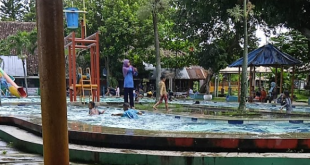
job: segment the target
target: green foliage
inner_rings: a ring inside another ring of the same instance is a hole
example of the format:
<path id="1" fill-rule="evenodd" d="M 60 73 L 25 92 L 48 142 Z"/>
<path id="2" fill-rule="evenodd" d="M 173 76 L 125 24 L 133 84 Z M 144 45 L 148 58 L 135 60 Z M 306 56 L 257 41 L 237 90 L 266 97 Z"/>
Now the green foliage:
<path id="1" fill-rule="evenodd" d="M 21 0 L 1 0 L 0 3 L 0 16 L 2 21 L 12 21 L 21 20 L 21 19 L 23 12 L 23 1 Z"/>
<path id="2" fill-rule="evenodd" d="M 278 26 L 282 26 L 295 29 L 299 31 L 309 39 L 310 37 L 310 31 L 309 33 L 310 27 L 309 17 L 310 15 L 310 2 L 306 0 L 297 0 L 293 1 L 287 0 L 286 1 L 280 0 L 251 0 L 252 3 L 256 6 L 254 10 L 255 16 L 255 17 L 260 25 L 266 25 L 272 28 Z"/>
<path id="3" fill-rule="evenodd" d="M 243 11 L 240 6 L 241 5 L 236 5 L 234 8 L 230 9 L 227 10 L 228 14 L 234 18 L 235 20 L 235 22 L 240 22 L 243 17 Z"/>
<path id="4" fill-rule="evenodd" d="M 2 48 L 7 54 L 5 55 L 11 55 L 10 52 L 16 51 L 17 55 L 21 60 L 22 58 L 24 77 L 25 81 L 26 93 L 28 93 L 27 76 L 25 66 L 25 62 L 27 58 L 27 53 L 31 55 L 33 55 L 37 46 L 37 31 L 35 30 L 31 32 L 22 31 L 18 31 L 15 35 L 11 35 L 6 38 L 5 40 L 1 41 L 1 43 L 0 45 L 4 45 L 4 47 Z"/>
<path id="5" fill-rule="evenodd" d="M 122 77 L 121 68 L 123 59 L 127 58 L 131 59 L 133 55 L 145 56 L 145 49 L 153 42 L 152 33 L 152 25 L 150 20 L 140 20 L 137 16 L 137 12 L 142 4 L 142 0 L 133 1 L 129 0 L 120 0 L 116 1 L 112 0 L 99 0 L 95 1 L 86 1 L 86 9 L 88 13 L 86 14 L 87 22 L 87 36 L 98 31 L 100 32 L 100 54 L 101 60 L 99 61 L 107 64 L 101 64 L 100 71 L 107 66 L 111 72 L 107 74 L 118 79 Z M 82 3 L 77 3 L 81 1 L 73 0 L 74 6 L 83 9 Z M 65 7 L 71 7 L 71 0 L 65 0 Z M 82 14 L 80 14 L 80 19 L 82 19 Z"/>
<path id="6" fill-rule="evenodd" d="M 35 0 L 28 0 L 27 3 L 24 4 L 24 9 L 25 7 L 24 11 L 25 11 L 23 15 L 22 21 L 29 22 L 36 22 L 36 15 Z"/>
<path id="7" fill-rule="evenodd" d="M 236 0 L 228 1 L 207 0 L 203 1 L 182 0 L 182 1 L 176 0 L 172 2 L 174 8 L 178 9 L 174 17 L 176 24 L 174 28 L 175 31 L 183 34 L 182 37 L 192 42 L 196 49 L 193 53 L 201 66 L 215 73 L 222 69 L 235 60 L 241 57 L 243 48 L 239 45 L 243 44 L 244 31 L 242 23 L 238 22 L 234 23 L 231 21 L 235 18 L 228 14 L 231 12 L 235 12 L 235 10 L 231 10 L 237 5 L 241 6 L 241 2 Z M 255 49 L 257 46 L 257 39 L 255 35 L 256 30 L 254 26 L 250 26 L 248 30 L 249 34 L 249 49 Z M 242 10 L 237 8 L 236 9 L 240 16 Z M 253 21 L 251 16 L 249 22 Z"/>
<path id="8" fill-rule="evenodd" d="M 35 30 L 31 32 L 22 31 L 18 31 L 15 35 L 11 35 L 6 38 L 3 42 L 2 44 L 6 45 L 4 49 L 7 49 L 4 51 L 8 52 L 12 52 L 10 51 L 14 50 L 16 51 L 19 58 L 22 59 L 26 59 L 27 57 L 27 52 L 30 54 L 34 54 L 34 52 L 37 46 L 37 31 Z"/>
<path id="9" fill-rule="evenodd" d="M 309 53 L 308 44 L 308 39 L 305 37 L 299 32 L 295 30 L 291 30 L 291 31 L 284 33 L 283 33 L 276 37 L 272 37 L 271 40 L 274 46 L 275 46 L 282 51 L 288 54 L 301 61 L 305 62 L 309 62 L 309 57 L 308 57 L 305 55 Z"/>

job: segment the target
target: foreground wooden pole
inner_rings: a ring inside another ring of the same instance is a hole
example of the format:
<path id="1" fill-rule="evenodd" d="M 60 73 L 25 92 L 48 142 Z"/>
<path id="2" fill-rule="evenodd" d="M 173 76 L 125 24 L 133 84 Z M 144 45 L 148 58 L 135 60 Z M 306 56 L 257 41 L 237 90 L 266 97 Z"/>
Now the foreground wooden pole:
<path id="1" fill-rule="evenodd" d="M 42 120 L 43 143 L 44 161 L 44 165 L 69 165 L 68 139 L 67 120 L 66 95 L 65 66 L 64 46 L 63 23 L 63 0 L 36 0 L 38 36 L 38 43 L 39 65 L 41 96 Z"/>

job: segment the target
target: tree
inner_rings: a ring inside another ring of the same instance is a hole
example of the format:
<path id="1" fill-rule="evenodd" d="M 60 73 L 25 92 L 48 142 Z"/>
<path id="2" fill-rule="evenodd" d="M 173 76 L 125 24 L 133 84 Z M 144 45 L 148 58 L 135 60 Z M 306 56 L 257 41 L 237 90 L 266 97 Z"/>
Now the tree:
<path id="1" fill-rule="evenodd" d="M 85 1 L 87 10 L 86 18 L 87 30 L 87 36 L 98 31 L 100 32 L 100 62 L 105 63 L 105 65 L 101 65 L 100 70 L 106 69 L 108 77 L 119 79 L 123 78 L 121 71 L 123 59 L 127 58 L 131 59 L 133 55 L 138 55 L 145 56 L 145 51 L 142 50 L 148 47 L 152 42 L 151 33 L 152 28 L 150 20 L 140 20 L 137 16 L 137 12 L 140 7 L 143 0 L 131 1 L 133 0 L 120 0 L 116 1 L 112 0 L 99 0 L 95 1 Z M 83 8 L 82 3 L 76 3 L 81 1 L 73 0 L 74 7 Z M 65 3 L 65 7 L 70 7 L 72 1 L 66 0 Z"/>
<path id="2" fill-rule="evenodd" d="M 309 22 L 310 14 L 310 0 L 298 0 L 292 1 L 288 0 L 282 1 L 284 0 L 251 0 L 254 5 L 256 6 L 254 11 L 255 13 L 255 17 L 259 21 L 256 21 L 264 27 L 272 28 L 275 33 L 275 27 L 279 26 L 282 27 L 291 28 L 297 30 L 303 34 L 308 40 L 308 50 L 310 50 L 310 20 Z M 308 51 L 307 57 L 306 63 L 310 62 L 310 51 Z M 267 32 L 269 35 L 271 30 L 267 30 Z"/>
<path id="3" fill-rule="evenodd" d="M 235 60 L 239 58 L 243 49 L 240 45 L 244 43 L 244 24 L 237 22 L 233 22 L 234 17 L 228 14 L 227 10 L 232 8 L 237 4 L 243 4 L 238 0 L 227 1 L 207 0 L 203 1 L 181 0 L 174 0 L 172 4 L 178 11 L 175 16 L 176 27 L 174 29 L 183 33 L 183 37 L 191 41 L 194 41 L 196 49 L 195 53 L 200 65 L 204 67 L 209 73 L 203 85 L 200 89 L 200 92 L 209 94 L 209 83 L 214 74 Z M 254 49 L 257 47 L 257 39 L 255 36 L 255 26 L 249 26 L 248 33 L 249 43 L 248 49 Z M 249 20 L 248 24 L 253 25 L 256 21 L 251 17 Z"/>
<path id="4" fill-rule="evenodd" d="M 20 20 L 23 13 L 23 5 L 22 0 L 1 0 L 0 12 L 0 16 L 2 21 L 11 21 Z"/>
<path id="5" fill-rule="evenodd" d="M 251 0 L 252 3 L 256 6 L 254 10 L 255 14 L 255 16 L 258 20 L 261 25 L 268 25 L 269 27 L 284 26 L 289 28 L 293 28 L 299 31 L 305 36 L 309 39 L 310 39 L 310 24 L 309 20 L 310 12 L 310 1 L 308 0 L 298 0 L 292 1 L 288 0 L 282 1 L 284 0 L 272 0 L 274 1 L 266 0 Z"/>
<path id="6" fill-rule="evenodd" d="M 307 56 L 304 56 L 309 53 L 308 44 L 308 39 L 303 35 L 299 31 L 291 29 L 289 32 L 283 33 L 275 37 L 273 37 L 270 39 L 274 46 L 284 52 L 290 55 L 299 60 L 307 63 L 309 60 Z M 303 65 L 301 68 L 296 68 L 299 70 L 303 71 L 303 69 L 305 69 Z"/>
<path id="7" fill-rule="evenodd" d="M 36 13 L 35 0 L 27 0 L 24 6 L 25 10 L 24 8 L 25 11 L 22 17 L 23 17 L 22 20 L 22 21 L 27 22 L 35 22 L 36 20 Z"/>
<path id="8" fill-rule="evenodd" d="M 241 79 L 241 93 L 239 106 L 238 110 L 242 111 L 246 110 L 246 98 L 248 90 L 247 80 L 247 76 L 248 58 L 248 29 L 247 27 L 249 14 L 254 6 L 247 0 L 244 0 L 243 6 L 243 10 L 241 10 L 239 5 L 237 5 L 232 9 L 227 10 L 227 11 L 231 16 L 235 18 L 236 22 L 239 22 L 241 18 L 243 18 L 244 28 L 244 43 L 243 50 L 244 48 L 243 55 L 242 76 Z"/>
<path id="9" fill-rule="evenodd" d="M 154 36 L 154 40 L 156 56 L 156 74 L 157 72 L 156 79 L 156 91 L 157 95 L 156 96 L 156 100 L 159 100 L 159 90 L 160 90 L 158 85 L 160 80 L 161 74 L 161 68 L 160 51 L 159 40 L 158 23 L 158 19 L 159 13 L 164 11 L 168 6 L 168 0 L 145 0 L 145 4 L 139 10 L 139 16 L 142 17 L 149 16 L 151 13 L 153 24 Z"/>
<path id="10" fill-rule="evenodd" d="M 28 93 L 27 75 L 26 72 L 25 65 L 27 57 L 27 54 L 34 54 L 35 50 L 37 47 L 37 31 L 35 30 L 31 32 L 22 31 L 18 31 L 15 35 L 11 35 L 7 37 L 4 41 L 4 44 L 8 46 L 4 48 L 7 49 L 6 52 L 12 52 L 14 49 L 18 56 L 21 60 L 22 60 L 24 76 L 26 91 L 27 95 Z"/>

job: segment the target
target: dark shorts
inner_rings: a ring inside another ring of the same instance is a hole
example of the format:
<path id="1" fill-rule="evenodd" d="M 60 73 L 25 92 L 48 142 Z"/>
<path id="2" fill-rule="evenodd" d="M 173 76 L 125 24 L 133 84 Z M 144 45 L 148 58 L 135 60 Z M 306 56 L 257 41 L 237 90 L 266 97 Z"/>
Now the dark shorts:
<path id="1" fill-rule="evenodd" d="M 160 103 L 164 100 L 165 100 L 166 104 L 168 100 L 167 95 L 162 95 L 159 101 Z"/>

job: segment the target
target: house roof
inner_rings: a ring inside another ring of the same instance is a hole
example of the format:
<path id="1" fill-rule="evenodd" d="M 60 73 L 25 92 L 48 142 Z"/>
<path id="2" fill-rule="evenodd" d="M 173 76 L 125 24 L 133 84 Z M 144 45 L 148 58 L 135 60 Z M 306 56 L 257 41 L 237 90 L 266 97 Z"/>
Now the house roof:
<path id="1" fill-rule="evenodd" d="M 302 62 L 285 53 L 282 52 L 272 45 L 271 44 L 267 44 L 267 45 L 261 47 L 253 51 L 248 54 L 248 66 L 269 66 L 273 67 L 278 66 L 289 66 L 300 65 L 303 63 Z M 229 67 L 237 67 L 242 66 L 243 62 L 243 58 L 241 58 L 229 65 Z"/>
<path id="2" fill-rule="evenodd" d="M 202 67 L 199 67 L 196 66 L 192 67 L 187 67 L 186 69 L 191 80 L 192 79 L 201 80 L 206 79 L 207 73 Z"/>

